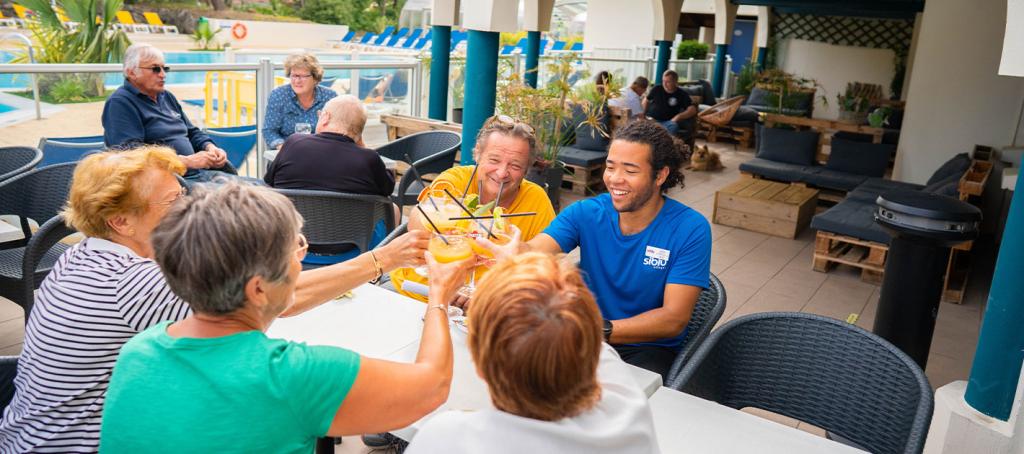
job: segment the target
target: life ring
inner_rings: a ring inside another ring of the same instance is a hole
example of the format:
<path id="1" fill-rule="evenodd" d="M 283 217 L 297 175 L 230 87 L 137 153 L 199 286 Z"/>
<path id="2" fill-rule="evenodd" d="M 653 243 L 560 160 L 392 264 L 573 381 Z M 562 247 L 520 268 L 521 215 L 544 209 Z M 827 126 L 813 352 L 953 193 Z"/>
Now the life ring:
<path id="1" fill-rule="evenodd" d="M 240 22 L 236 22 L 231 28 L 231 33 L 234 38 L 240 40 L 244 39 L 247 35 L 247 28 L 244 24 Z"/>

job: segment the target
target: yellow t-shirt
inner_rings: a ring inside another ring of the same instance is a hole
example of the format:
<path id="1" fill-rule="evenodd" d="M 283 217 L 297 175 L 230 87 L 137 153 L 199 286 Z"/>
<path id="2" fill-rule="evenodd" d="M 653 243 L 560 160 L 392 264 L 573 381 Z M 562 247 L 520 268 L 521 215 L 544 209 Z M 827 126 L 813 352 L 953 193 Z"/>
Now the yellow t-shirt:
<path id="1" fill-rule="evenodd" d="M 521 185 L 516 197 L 505 213 L 537 212 L 535 216 L 512 217 L 507 220 L 521 230 L 521 237 L 523 241 L 528 241 L 544 230 L 555 217 L 554 210 L 543 188 L 534 183 L 524 180 Z M 399 293 L 421 301 L 427 301 L 424 295 L 402 291 L 402 284 L 407 280 L 427 285 L 427 279 L 417 273 L 411 268 L 401 268 L 392 271 L 390 275 L 393 285 Z M 461 190 L 466 187 L 473 170 L 473 166 L 456 166 L 440 174 L 435 181 L 448 181 Z M 478 194 L 476 184 L 470 184 L 468 194 Z M 481 266 L 476 277 L 478 281 L 485 270 Z M 419 195 L 422 202 L 426 191 Z"/>

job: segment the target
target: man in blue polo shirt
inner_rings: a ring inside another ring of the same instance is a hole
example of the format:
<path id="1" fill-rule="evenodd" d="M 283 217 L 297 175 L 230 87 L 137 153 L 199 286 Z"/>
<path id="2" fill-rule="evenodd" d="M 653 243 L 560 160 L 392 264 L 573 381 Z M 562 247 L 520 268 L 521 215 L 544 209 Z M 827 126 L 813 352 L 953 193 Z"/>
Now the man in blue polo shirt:
<path id="1" fill-rule="evenodd" d="M 222 172 L 235 173 L 228 161 L 226 153 L 214 144 L 210 137 L 190 122 L 174 95 L 166 91 L 164 87 L 168 69 L 162 52 L 150 44 L 132 44 L 125 53 L 124 62 L 125 83 L 114 92 L 105 103 L 102 118 L 106 147 L 130 147 L 141 144 L 159 144 L 169 146 L 175 150 L 187 168 L 186 178 L 197 181 L 208 181 Z"/>
<path id="2" fill-rule="evenodd" d="M 665 191 L 682 183 L 681 154 L 671 136 L 663 127 L 652 121 L 640 119 L 617 131 L 610 146 L 603 178 L 609 193 L 575 203 L 559 214 L 544 232 L 527 243 L 514 242 L 498 251 L 500 256 L 515 251 L 534 250 L 552 253 L 565 252 L 580 248 L 580 267 L 605 319 L 605 337 L 626 362 L 659 373 L 665 378 L 679 349 L 700 291 L 709 285 L 711 238 L 709 222 L 700 213 L 663 195 Z"/>

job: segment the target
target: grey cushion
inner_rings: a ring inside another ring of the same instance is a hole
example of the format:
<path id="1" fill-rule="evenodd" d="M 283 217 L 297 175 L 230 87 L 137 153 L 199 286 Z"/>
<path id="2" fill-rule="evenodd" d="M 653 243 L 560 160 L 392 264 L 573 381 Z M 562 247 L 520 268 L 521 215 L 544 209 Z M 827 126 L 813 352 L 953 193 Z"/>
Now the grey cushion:
<path id="1" fill-rule="evenodd" d="M 890 158 L 895 147 L 885 144 L 877 144 L 832 138 L 830 155 L 825 167 L 831 170 L 852 173 L 872 177 L 882 177 L 887 169 Z"/>
<path id="2" fill-rule="evenodd" d="M 790 182 L 805 182 L 807 177 L 816 170 L 814 167 L 785 163 L 759 158 L 754 158 L 746 162 L 740 164 L 739 170 L 775 180 Z"/>
<path id="3" fill-rule="evenodd" d="M 757 87 L 754 87 L 748 97 L 744 103 L 745 105 L 762 106 L 766 106 L 769 104 L 770 98 L 772 94 L 768 91 Z"/>
<path id="4" fill-rule="evenodd" d="M 576 142 L 574 147 L 579 149 L 606 152 L 610 142 L 610 138 L 603 135 L 594 129 L 590 124 L 585 123 L 580 125 L 576 129 Z M 607 124 L 604 129 L 607 131 Z"/>
<path id="5" fill-rule="evenodd" d="M 853 190 L 847 194 L 847 198 L 873 203 L 880 194 L 893 190 L 918 190 L 924 187 L 921 185 L 911 183 L 872 177 L 867 179 Z"/>
<path id="6" fill-rule="evenodd" d="M 558 159 L 566 164 L 583 167 L 588 167 L 595 164 L 603 163 L 607 157 L 607 151 L 599 151 L 585 150 L 574 147 L 562 147 L 559 152 Z"/>
<path id="7" fill-rule="evenodd" d="M 744 106 L 740 106 L 733 117 L 730 123 L 732 125 L 737 125 L 743 123 L 747 123 L 752 124 L 758 121 L 758 112 L 754 109 Z"/>
<path id="8" fill-rule="evenodd" d="M 848 198 L 824 212 L 813 217 L 811 223 L 811 227 L 818 230 L 830 232 L 885 244 L 889 244 L 891 236 L 875 222 L 873 216 L 876 206 L 873 202 L 869 203 L 853 200 Z"/>
<path id="9" fill-rule="evenodd" d="M 934 172 L 931 177 L 927 180 L 926 185 L 930 185 L 938 181 L 943 180 L 953 175 L 961 175 L 968 169 L 971 164 L 971 160 L 966 153 L 961 153 L 956 155 L 947 161 Z"/>
<path id="10" fill-rule="evenodd" d="M 962 174 L 953 174 L 941 180 L 936 181 L 925 186 L 921 191 L 954 197 L 958 195 L 958 188 L 959 182 L 962 177 Z"/>
<path id="11" fill-rule="evenodd" d="M 814 131 L 800 131 L 763 127 L 758 140 L 758 148 L 757 157 L 780 162 L 808 166 L 813 165 L 820 134 Z"/>
<path id="12" fill-rule="evenodd" d="M 804 181 L 818 187 L 843 191 L 851 191 L 864 182 L 867 178 L 866 176 L 853 173 L 836 171 L 825 168 L 817 167 L 804 176 Z"/>

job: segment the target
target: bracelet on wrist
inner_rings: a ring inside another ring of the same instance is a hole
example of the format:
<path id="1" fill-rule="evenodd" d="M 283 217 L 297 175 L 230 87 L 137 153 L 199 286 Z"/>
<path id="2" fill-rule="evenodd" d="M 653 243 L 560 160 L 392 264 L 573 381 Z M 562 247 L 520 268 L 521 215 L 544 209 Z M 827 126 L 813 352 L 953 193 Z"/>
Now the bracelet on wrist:
<path id="1" fill-rule="evenodd" d="M 375 277 L 370 281 L 374 283 L 379 281 L 383 275 L 383 268 L 381 264 L 377 258 L 372 250 L 368 251 L 373 262 L 375 273 Z"/>

